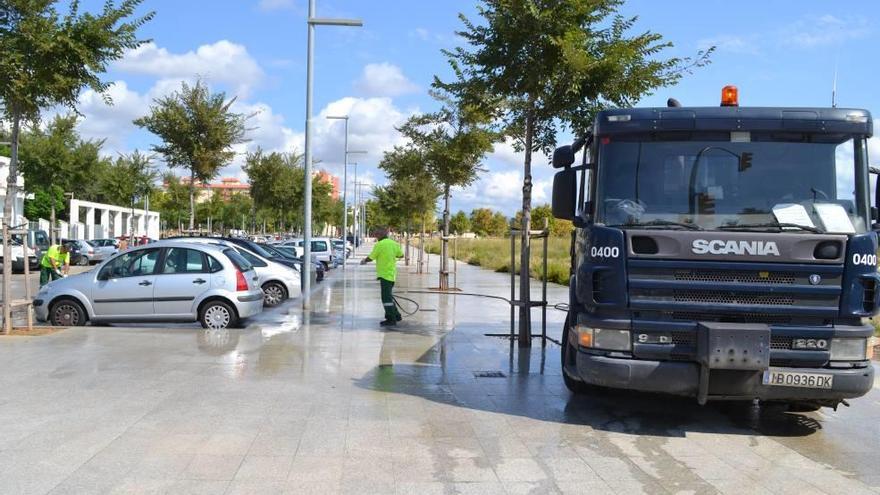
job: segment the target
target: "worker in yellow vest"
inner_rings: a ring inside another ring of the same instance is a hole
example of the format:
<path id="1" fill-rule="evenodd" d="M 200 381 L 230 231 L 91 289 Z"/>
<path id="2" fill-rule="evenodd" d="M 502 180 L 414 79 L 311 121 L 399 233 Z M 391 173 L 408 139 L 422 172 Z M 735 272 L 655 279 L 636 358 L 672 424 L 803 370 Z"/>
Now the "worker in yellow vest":
<path id="1" fill-rule="evenodd" d="M 40 265 L 40 286 L 42 287 L 52 280 L 56 280 L 69 273 L 70 261 L 70 254 L 67 245 L 52 245 L 44 252 Z"/>
<path id="2" fill-rule="evenodd" d="M 368 256 L 362 260 L 361 265 L 375 260 L 377 276 L 381 287 L 381 298 L 385 314 L 385 320 L 380 323 L 381 326 L 393 326 L 403 318 L 395 305 L 392 292 L 396 280 L 397 268 L 397 259 L 404 256 L 401 246 L 389 237 L 388 229 L 380 229 L 376 235 L 379 239 Z"/>

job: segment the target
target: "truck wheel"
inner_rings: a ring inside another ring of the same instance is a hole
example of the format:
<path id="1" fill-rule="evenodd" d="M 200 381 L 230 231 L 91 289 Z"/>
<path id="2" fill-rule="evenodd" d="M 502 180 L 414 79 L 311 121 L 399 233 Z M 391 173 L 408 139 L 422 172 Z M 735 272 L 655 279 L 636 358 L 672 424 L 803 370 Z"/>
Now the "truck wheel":
<path id="1" fill-rule="evenodd" d="M 576 355 L 577 349 L 573 348 L 569 343 L 569 317 L 567 317 L 565 322 L 562 336 L 561 355 L 562 374 L 565 385 L 572 393 L 577 395 L 587 393 L 591 388 L 587 383 L 570 376 L 566 370 L 566 365 L 574 363 Z"/>

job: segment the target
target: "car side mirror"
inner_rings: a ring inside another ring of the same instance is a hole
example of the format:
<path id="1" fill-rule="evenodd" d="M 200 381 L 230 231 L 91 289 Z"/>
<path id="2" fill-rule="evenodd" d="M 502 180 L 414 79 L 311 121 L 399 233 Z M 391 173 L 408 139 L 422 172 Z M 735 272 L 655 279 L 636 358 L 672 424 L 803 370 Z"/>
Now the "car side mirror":
<path id="1" fill-rule="evenodd" d="M 108 271 L 107 270 L 103 270 L 99 272 L 97 276 L 97 280 L 101 281 L 105 281 L 110 279 L 110 275 Z"/>
<path id="2" fill-rule="evenodd" d="M 577 171 L 570 169 L 566 169 L 556 173 L 554 177 L 552 196 L 552 213 L 555 218 L 569 220 L 573 220 L 575 216 L 575 207 L 577 200 Z"/>
<path id="3" fill-rule="evenodd" d="M 552 166 L 555 168 L 563 168 L 571 166 L 575 161 L 575 153 L 574 148 L 570 145 L 566 145 L 555 148 L 552 159 Z"/>

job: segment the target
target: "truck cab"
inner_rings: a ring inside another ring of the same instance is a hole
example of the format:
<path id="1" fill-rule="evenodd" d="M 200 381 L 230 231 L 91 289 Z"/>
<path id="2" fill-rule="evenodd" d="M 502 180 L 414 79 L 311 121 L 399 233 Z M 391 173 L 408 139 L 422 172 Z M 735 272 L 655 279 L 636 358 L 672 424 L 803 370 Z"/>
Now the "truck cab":
<path id="1" fill-rule="evenodd" d="M 573 392 L 585 392 L 597 386 L 693 396 L 701 403 L 714 399 L 774 401 L 814 409 L 864 395 L 874 386 L 874 370 L 870 361 L 874 328 L 867 319 L 878 312 L 877 231 L 879 189 L 872 190 L 866 143 L 873 131 L 871 115 L 865 110 L 833 108 L 746 108 L 729 103 L 725 106 L 618 109 L 599 112 L 588 135 L 555 151 L 553 199 L 554 216 L 574 221 L 569 314 L 563 333 L 562 361 L 565 383 Z"/>

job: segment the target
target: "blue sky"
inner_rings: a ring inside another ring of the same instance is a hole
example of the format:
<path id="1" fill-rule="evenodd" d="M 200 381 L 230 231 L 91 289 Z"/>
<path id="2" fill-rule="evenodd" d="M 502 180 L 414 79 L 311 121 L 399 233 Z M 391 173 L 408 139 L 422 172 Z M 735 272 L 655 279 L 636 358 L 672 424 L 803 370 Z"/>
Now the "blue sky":
<path id="1" fill-rule="evenodd" d="M 114 64 L 105 78 L 115 83 L 110 93 L 116 104 L 109 108 L 88 90 L 80 98 L 81 130 L 86 137 L 107 139 L 106 150 L 114 153 L 147 148 L 156 138 L 131 126 L 131 120 L 146 113 L 152 99 L 178 87 L 181 81 L 203 76 L 213 88 L 238 97 L 237 110 L 257 114 L 251 121 L 250 143 L 239 147 L 240 157 L 223 171 L 223 175 L 241 176 L 240 166 L 244 152 L 257 146 L 278 151 L 302 150 L 305 115 L 306 0 L 145 0 L 143 10 L 154 9 L 157 17 L 143 28 L 142 34 L 154 41 Z M 718 46 L 711 65 L 686 77 L 676 86 L 644 98 L 640 106 L 664 105 L 670 95 L 687 105 L 716 106 L 722 85 L 737 84 L 742 106 L 830 106 L 834 69 L 838 68 L 838 105 L 860 107 L 880 115 L 880 76 L 875 55 L 880 39 L 880 10 L 876 0 L 737 2 L 710 0 L 679 0 L 672 2 L 633 0 L 626 2 L 620 13 L 640 16 L 633 33 L 649 30 L 663 34 L 675 46 L 666 52 L 671 56 L 689 56 L 710 45 Z M 434 75 L 447 75 L 447 65 L 440 51 L 460 43 L 453 32 L 461 26 L 457 16 L 460 11 L 474 19 L 476 1 L 424 0 L 318 0 L 317 13 L 323 17 L 358 17 L 364 20 L 364 28 L 319 27 L 316 35 L 315 92 L 315 157 L 327 171 L 341 176 L 343 123 L 325 120 L 326 115 L 350 114 L 350 149 L 367 150 L 368 154 L 350 158 L 359 162 L 359 179 L 381 184 L 385 179 L 375 166 L 384 151 L 401 141 L 394 128 L 414 112 L 435 109 L 427 91 Z M 521 157 L 503 143 L 485 160 L 488 171 L 473 187 L 455 192 L 452 210 L 489 206 L 511 214 L 519 207 L 521 182 Z M 547 202 L 552 170 L 539 161 L 535 171 L 537 202 Z M 873 163 L 880 163 L 880 143 L 876 137 L 872 143 Z M 102 1 L 83 1 L 85 9 L 97 8 Z"/>

